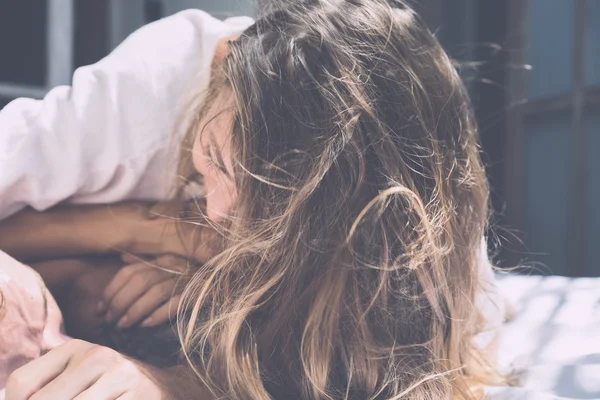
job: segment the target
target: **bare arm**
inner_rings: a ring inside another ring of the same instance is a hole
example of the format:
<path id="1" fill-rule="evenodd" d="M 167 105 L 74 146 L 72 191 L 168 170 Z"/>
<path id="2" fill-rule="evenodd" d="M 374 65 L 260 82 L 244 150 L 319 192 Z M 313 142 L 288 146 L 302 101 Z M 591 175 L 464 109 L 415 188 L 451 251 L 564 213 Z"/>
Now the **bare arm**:
<path id="1" fill-rule="evenodd" d="M 89 255 L 107 254 L 113 252 L 154 255 L 173 254 L 196 259 L 202 262 L 209 258 L 211 251 L 210 241 L 212 232 L 208 228 L 187 224 L 177 224 L 177 219 L 166 217 L 151 217 L 147 206 L 139 203 L 122 203 L 114 205 L 72 206 L 60 206 L 44 212 L 25 210 L 0 223 L 0 249 L 23 262 L 28 262 L 60 258 L 70 258 Z"/>
<path id="2" fill-rule="evenodd" d="M 45 212 L 38 212 L 28 208 L 0 223 L 0 248 L 7 253 L 22 261 L 31 261 L 65 257 L 74 257 L 83 255 L 102 254 L 118 248 L 124 249 L 130 247 L 129 238 L 127 234 L 127 215 L 136 212 L 131 205 L 109 206 L 85 206 L 69 207 L 61 206 Z"/>

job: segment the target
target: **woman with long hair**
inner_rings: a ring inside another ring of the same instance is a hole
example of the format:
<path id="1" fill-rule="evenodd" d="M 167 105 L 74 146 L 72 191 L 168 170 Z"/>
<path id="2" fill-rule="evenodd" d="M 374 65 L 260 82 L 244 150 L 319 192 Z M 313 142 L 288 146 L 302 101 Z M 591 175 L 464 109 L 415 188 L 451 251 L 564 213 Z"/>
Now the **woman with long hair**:
<path id="1" fill-rule="evenodd" d="M 480 398 L 482 385 L 493 375 L 484 350 L 473 339 L 484 327 L 485 318 L 477 305 L 484 292 L 481 269 L 489 268 L 482 239 L 487 227 L 489 190 L 479 152 L 477 130 L 467 93 L 450 59 L 418 16 L 401 0 L 305 0 L 274 8 L 232 41 L 222 63 L 215 69 L 201 106 L 194 110 L 188 136 L 183 139 L 180 172 L 186 183 L 200 177 L 205 193 L 197 208 L 186 208 L 181 231 L 189 235 L 189 225 L 210 225 L 213 239 L 199 243 L 209 255 L 187 283 L 178 312 L 178 328 L 183 360 L 192 373 L 188 378 L 203 388 L 203 398 L 256 399 L 419 399 Z M 117 378 L 119 369 L 140 370 L 116 356 L 69 386 L 67 377 L 106 354 L 80 342 L 59 348 L 19 370 L 17 378 L 45 368 L 44 377 L 25 385 L 18 379 L 9 393 L 18 393 L 68 393 L 69 398 L 92 398 Z M 152 385 L 174 395 L 178 390 L 156 377 L 161 373 L 145 373 L 140 385 L 109 393 L 109 398 L 134 398 Z"/>

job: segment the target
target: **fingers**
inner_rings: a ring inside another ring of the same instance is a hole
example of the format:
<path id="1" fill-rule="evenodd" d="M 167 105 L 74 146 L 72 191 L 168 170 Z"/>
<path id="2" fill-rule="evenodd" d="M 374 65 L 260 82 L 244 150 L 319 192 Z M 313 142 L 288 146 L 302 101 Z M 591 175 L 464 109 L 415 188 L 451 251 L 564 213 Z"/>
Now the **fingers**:
<path id="1" fill-rule="evenodd" d="M 107 301 L 110 301 L 129 281 L 135 273 L 143 269 L 144 267 L 143 263 L 138 263 L 130 265 L 121 268 L 106 287 L 103 294 L 103 298 Z"/>
<path id="2" fill-rule="evenodd" d="M 38 359 L 31 362 L 15 372 L 8 380 L 6 390 L 6 400 L 40 400 L 73 399 L 81 400 L 104 399 L 114 400 L 118 398 L 125 399 L 142 398 L 148 400 L 157 400 L 162 398 L 160 389 L 145 374 L 134 362 L 124 357 L 115 351 L 108 348 L 77 340 L 71 341 L 55 349 Z"/>
<path id="3" fill-rule="evenodd" d="M 12 373 L 8 379 L 6 386 L 6 400 L 26 400 L 30 399 L 35 400 L 61 398 L 72 398 L 79 393 L 76 393 L 72 396 L 65 395 L 54 397 L 41 397 L 37 394 L 47 395 L 46 387 L 51 386 L 51 390 L 61 390 L 61 388 L 51 384 L 60 377 L 66 369 L 73 355 L 79 351 L 86 351 L 88 343 L 77 340 L 72 340 L 54 349 L 37 359 L 30 362 Z M 80 377 L 77 382 L 83 382 L 85 377 Z M 87 374 L 92 371 L 86 371 Z"/>
<path id="4" fill-rule="evenodd" d="M 127 328 L 137 323 L 161 306 L 172 294 L 173 290 L 175 287 L 175 281 L 172 279 L 168 279 L 153 286 L 144 294 L 135 301 L 126 311 L 124 316 L 119 320 L 118 325 L 121 328 Z"/>
<path id="5" fill-rule="evenodd" d="M 104 298 L 108 305 L 108 311 L 105 319 L 108 324 L 117 321 L 117 325 L 121 328 L 127 328 L 141 321 L 155 311 L 172 296 L 176 283 L 177 271 L 182 271 L 185 260 L 169 255 L 160 257 L 154 260 L 140 263 L 137 257 L 132 255 L 122 256 L 125 261 L 135 259 L 138 263 L 122 268 L 107 287 L 104 294 Z M 168 320 L 168 312 L 160 312 L 157 324 Z"/>
<path id="6" fill-rule="evenodd" d="M 29 400 L 71 399 L 75 398 L 84 391 L 96 380 L 102 375 L 102 367 L 96 364 L 88 362 L 84 362 L 76 367 L 67 368 L 63 373 L 54 379 L 30 397 Z"/>
<path id="7" fill-rule="evenodd" d="M 171 298 L 164 304 L 159 307 L 153 312 L 142 322 L 141 327 L 147 327 L 158 326 L 170 320 L 171 316 L 176 315 L 177 311 L 180 301 L 181 297 L 179 295 Z"/>
<path id="8" fill-rule="evenodd" d="M 155 285 L 173 278 L 173 275 L 155 268 L 149 267 L 144 264 L 135 264 L 135 265 L 124 267 L 113 279 L 105 291 L 104 298 L 108 305 L 108 310 L 105 317 L 106 323 L 113 323 L 123 316 L 131 306 L 149 290 Z"/>
<path id="9" fill-rule="evenodd" d="M 104 374 L 92 385 L 76 397 L 73 400 L 85 400 L 108 399 L 113 400 L 119 398 L 125 394 L 127 390 L 127 379 L 130 379 L 130 375 L 127 370 L 130 368 L 127 363 Z"/>
<path id="10" fill-rule="evenodd" d="M 122 261 L 127 265 L 142 263 L 142 262 L 147 261 L 144 258 L 133 254 L 125 253 L 121 255 L 121 257 Z"/>
<path id="11" fill-rule="evenodd" d="M 74 398 L 74 400 L 94 400 L 101 399 L 120 400 L 131 399 L 158 400 L 163 398 L 162 394 L 158 388 L 142 374 L 137 366 L 132 362 L 128 360 L 120 360 L 116 367 L 109 370 L 81 394 Z"/>

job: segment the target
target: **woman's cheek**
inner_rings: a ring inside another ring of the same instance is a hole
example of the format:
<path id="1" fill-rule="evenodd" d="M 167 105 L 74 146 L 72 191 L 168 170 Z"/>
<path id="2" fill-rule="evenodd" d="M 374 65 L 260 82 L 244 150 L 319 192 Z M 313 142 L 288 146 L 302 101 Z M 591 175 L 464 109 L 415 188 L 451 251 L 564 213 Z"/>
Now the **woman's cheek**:
<path id="1" fill-rule="evenodd" d="M 208 190 L 206 195 L 207 205 L 207 214 L 208 218 L 216 222 L 222 220 L 230 211 L 237 199 L 237 193 L 235 189 L 231 187 L 231 184 L 224 183 L 220 183 L 212 190 Z"/>
<path id="2" fill-rule="evenodd" d="M 201 175 L 205 175 L 206 165 L 205 167 L 206 161 L 206 160 L 204 156 L 203 156 L 198 144 L 196 143 L 195 143 L 193 148 L 192 155 L 192 159 L 193 165 L 197 172 Z"/>

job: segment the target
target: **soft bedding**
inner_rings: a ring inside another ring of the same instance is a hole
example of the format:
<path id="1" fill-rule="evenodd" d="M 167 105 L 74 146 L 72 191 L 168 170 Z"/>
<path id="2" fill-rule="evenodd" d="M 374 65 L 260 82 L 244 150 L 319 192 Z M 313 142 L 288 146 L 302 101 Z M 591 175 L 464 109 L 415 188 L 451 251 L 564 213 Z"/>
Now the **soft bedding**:
<path id="1" fill-rule="evenodd" d="M 511 375 L 517 386 L 488 388 L 487 395 L 490 400 L 538 400 L 561 399 L 600 399 L 600 320 L 600 278 L 582 278 L 572 279 L 561 277 L 520 276 L 507 275 L 498 277 L 498 285 L 513 309 L 512 318 L 502 329 L 500 337 L 499 362 L 502 370 Z M 21 284 L 24 276 L 35 280 L 37 276 L 25 267 L 15 263 L 13 269 L 7 269 L 5 261 L 4 280 L 4 290 L 8 288 L 8 273 L 24 275 L 19 278 Z M 48 333 L 43 334 L 52 345 L 64 340 L 52 322 Z M 19 317 L 31 320 L 33 314 L 23 311 Z M 41 319 L 40 328 L 34 336 L 40 334 L 45 324 Z M 55 321 L 60 322 L 60 317 L 57 313 Z M 0 390 L 0 400 L 4 397 Z M 35 348 L 34 352 L 44 350 Z M 33 295 L 38 296 L 37 290 Z"/>
<path id="2" fill-rule="evenodd" d="M 518 387 L 512 388 L 489 388 L 488 397 L 494 400 L 540 400 L 561 398 L 574 399 L 600 399 L 600 278 L 579 278 L 573 279 L 562 277 L 520 276 L 498 276 L 500 289 L 514 308 L 513 318 L 501 329 L 499 359 L 502 370 L 512 373 Z"/>
<path id="3" fill-rule="evenodd" d="M 33 359 L 60 345 L 69 339 L 61 331 L 62 319 L 61 313 L 55 301 L 45 287 L 41 277 L 30 268 L 18 262 L 6 254 L 0 251 L 0 389 L 4 388 L 6 380 L 11 372 Z M 0 400 L 5 396 L 0 390 Z"/>

